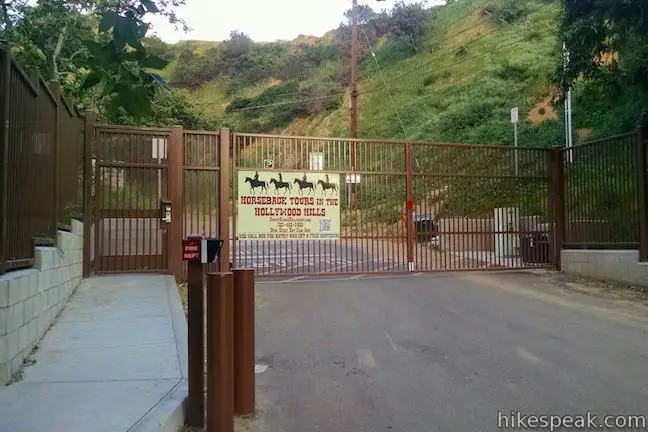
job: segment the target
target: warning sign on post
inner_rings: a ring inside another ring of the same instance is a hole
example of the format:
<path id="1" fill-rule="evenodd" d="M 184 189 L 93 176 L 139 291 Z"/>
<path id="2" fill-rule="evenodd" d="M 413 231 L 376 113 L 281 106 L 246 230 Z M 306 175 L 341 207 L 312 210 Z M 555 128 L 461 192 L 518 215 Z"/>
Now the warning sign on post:
<path id="1" fill-rule="evenodd" d="M 237 222 L 237 237 L 242 240 L 338 240 L 340 233 L 340 175 L 318 171 L 302 173 L 273 171 L 238 171 Z"/>

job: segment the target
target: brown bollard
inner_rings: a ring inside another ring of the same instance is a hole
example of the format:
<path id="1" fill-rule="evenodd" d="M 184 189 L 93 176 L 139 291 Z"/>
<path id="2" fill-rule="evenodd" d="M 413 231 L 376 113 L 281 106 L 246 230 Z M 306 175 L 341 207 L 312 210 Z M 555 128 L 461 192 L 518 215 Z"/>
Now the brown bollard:
<path id="1" fill-rule="evenodd" d="M 232 273 L 210 273 L 207 277 L 207 432 L 234 432 L 234 406 L 233 395 L 234 376 L 233 363 L 234 359 L 233 350 L 233 338 L 234 334 L 233 325 L 233 278 Z"/>
<path id="2" fill-rule="evenodd" d="M 254 414 L 255 410 L 255 338 L 254 269 L 236 269 L 233 271 L 234 277 L 234 406 L 235 414 L 241 416 Z"/>
<path id="3" fill-rule="evenodd" d="M 204 303 L 203 266 L 199 261 L 188 261 L 187 266 L 187 317 L 188 339 L 188 410 L 187 414 L 189 426 L 198 427 L 204 427 L 205 407 L 204 370 L 205 365 L 204 348 L 205 343 L 204 332 Z M 202 236 L 191 236 L 188 240 L 201 240 Z"/>

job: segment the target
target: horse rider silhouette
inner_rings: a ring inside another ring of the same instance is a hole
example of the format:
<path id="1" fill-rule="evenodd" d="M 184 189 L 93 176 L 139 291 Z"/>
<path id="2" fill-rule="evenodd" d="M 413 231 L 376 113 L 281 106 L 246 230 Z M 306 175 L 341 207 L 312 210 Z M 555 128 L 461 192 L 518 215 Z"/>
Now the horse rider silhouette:
<path id="1" fill-rule="evenodd" d="M 306 174 L 304 174 L 302 180 L 305 181 L 307 180 L 307 178 Z"/>
<path id="2" fill-rule="evenodd" d="M 255 173 L 254 180 L 258 181 L 259 175 L 257 170 Z"/>
<path id="3" fill-rule="evenodd" d="M 279 182 L 283 182 L 282 175 L 281 173 L 277 174 L 279 175 Z"/>
<path id="4" fill-rule="evenodd" d="M 327 173 L 325 176 L 326 179 L 326 183 L 329 184 L 330 184 L 329 179 L 329 177 Z"/>

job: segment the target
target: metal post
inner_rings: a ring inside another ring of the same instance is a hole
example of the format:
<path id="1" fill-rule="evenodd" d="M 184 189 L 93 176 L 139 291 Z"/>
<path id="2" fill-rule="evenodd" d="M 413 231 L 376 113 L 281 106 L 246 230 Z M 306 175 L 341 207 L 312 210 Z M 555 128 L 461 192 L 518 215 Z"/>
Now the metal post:
<path id="1" fill-rule="evenodd" d="M 59 222 L 60 188 L 59 181 L 60 175 L 60 125 L 61 93 L 60 84 L 56 81 L 49 81 L 49 85 L 51 92 L 54 97 L 55 112 L 54 121 L 54 171 L 54 191 L 53 222 L 53 228 L 52 233 L 56 236 Z"/>
<path id="2" fill-rule="evenodd" d="M 188 261 L 187 266 L 187 310 L 188 346 L 188 422 L 189 426 L 198 427 L 204 427 L 205 405 L 205 399 L 204 376 L 205 372 L 204 353 L 205 340 L 204 333 L 204 319 L 205 313 L 204 302 L 203 265 L 198 261 Z M 191 236 L 187 239 L 201 240 L 203 236 Z"/>
<path id="3" fill-rule="evenodd" d="M 357 82 L 358 58 L 358 36 L 357 29 L 358 7 L 357 0 L 352 0 L 352 32 L 351 63 L 351 86 L 350 113 L 351 117 L 350 130 L 350 150 L 351 180 L 349 184 L 349 207 L 354 208 L 356 204 L 356 188 L 354 175 L 356 170 L 356 142 L 353 140 L 358 137 L 357 130 L 357 124 L 358 120 L 357 116 L 358 98 Z"/>
<path id="4" fill-rule="evenodd" d="M 406 231 L 408 270 L 409 271 L 415 271 L 414 250 L 414 242 L 415 228 L 413 218 L 414 214 L 413 195 L 413 182 L 412 159 L 412 147 L 410 143 L 405 143 L 406 175 L 406 216 L 407 220 Z"/>
<path id="5" fill-rule="evenodd" d="M 6 273 L 7 265 L 7 226 L 8 204 L 8 186 L 9 154 L 9 124 L 11 69 L 11 58 L 9 50 L 6 45 L 0 43 L 0 274 Z"/>
<path id="6" fill-rule="evenodd" d="M 184 266 L 182 258 L 183 216 L 184 211 L 183 206 L 183 193 L 184 189 L 183 182 L 184 146 L 184 134 L 182 126 L 175 126 L 172 130 L 170 138 L 167 143 L 168 196 L 171 201 L 172 211 L 171 223 L 169 225 L 167 233 L 167 240 L 168 244 L 167 253 L 167 261 L 170 273 L 173 274 L 178 282 L 182 280 L 184 276 Z"/>
<path id="7" fill-rule="evenodd" d="M 254 269 L 235 269 L 233 273 L 234 277 L 234 412 L 238 415 L 252 415 L 255 410 L 255 325 L 254 286 Z"/>
<path id="8" fill-rule="evenodd" d="M 91 224 L 99 222 L 93 217 L 92 194 L 92 186 L 93 182 L 92 171 L 92 140 L 94 124 L 94 115 L 90 112 L 86 112 L 84 116 L 84 144 L 83 181 L 83 195 L 84 217 L 83 276 L 85 278 L 89 277 L 92 271 L 91 264 Z M 99 241 L 95 237 L 95 242 Z M 99 180 L 95 179 L 95 182 Z"/>
<path id="9" fill-rule="evenodd" d="M 519 165 L 518 144 L 518 128 L 517 123 L 518 122 L 514 123 L 514 133 L 515 159 L 515 175 L 518 176 L 519 174 Z"/>
<path id="10" fill-rule="evenodd" d="M 224 128 L 220 130 L 219 151 L 219 184 L 218 207 L 219 236 L 223 240 L 223 244 L 219 258 L 219 272 L 226 272 L 230 270 L 229 266 L 230 260 L 230 210 L 230 188 L 229 184 L 230 180 L 230 129 Z"/>
<path id="11" fill-rule="evenodd" d="M 644 134 L 643 127 L 639 127 L 637 134 L 637 151 L 638 199 L 640 242 L 640 262 L 648 262 L 648 159 L 648 154 L 647 143 L 644 139 Z"/>
<path id="12" fill-rule="evenodd" d="M 566 232 L 565 192 L 564 163 L 563 150 L 559 147 L 549 151 L 548 155 L 548 159 L 550 202 L 550 215 L 552 220 L 554 244 L 552 258 L 552 262 L 559 271 L 561 267 L 561 252 L 564 247 Z"/>
<path id="13" fill-rule="evenodd" d="M 232 273 L 210 273 L 207 277 L 208 281 L 207 290 L 207 411 L 207 432 L 234 432 L 234 403 L 233 392 L 234 376 L 233 363 L 234 359 L 233 346 L 233 280 Z"/>

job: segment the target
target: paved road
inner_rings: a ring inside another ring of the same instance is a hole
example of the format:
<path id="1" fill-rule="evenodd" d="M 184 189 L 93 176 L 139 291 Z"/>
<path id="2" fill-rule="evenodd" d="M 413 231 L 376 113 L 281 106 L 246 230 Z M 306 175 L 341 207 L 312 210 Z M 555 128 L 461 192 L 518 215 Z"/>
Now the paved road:
<path id="1" fill-rule="evenodd" d="M 341 240 L 337 241 L 238 241 L 236 247 L 237 266 L 253 267 L 257 270 L 257 274 L 265 275 L 280 274 L 296 274 L 338 272 L 344 273 L 355 272 L 407 271 L 407 256 L 404 242 L 387 242 L 381 243 L 377 240 Z"/>
<path id="2" fill-rule="evenodd" d="M 239 430 L 271 432 L 320 431 L 341 432 L 496 431 L 498 411 L 522 410 L 527 414 L 585 414 L 588 410 L 598 414 L 648 414 L 648 314 L 645 306 L 572 290 L 546 277 L 524 273 L 490 273 L 333 280 L 259 283 L 257 291 L 257 361 L 270 367 L 257 376 L 259 418 L 241 424 Z"/>

